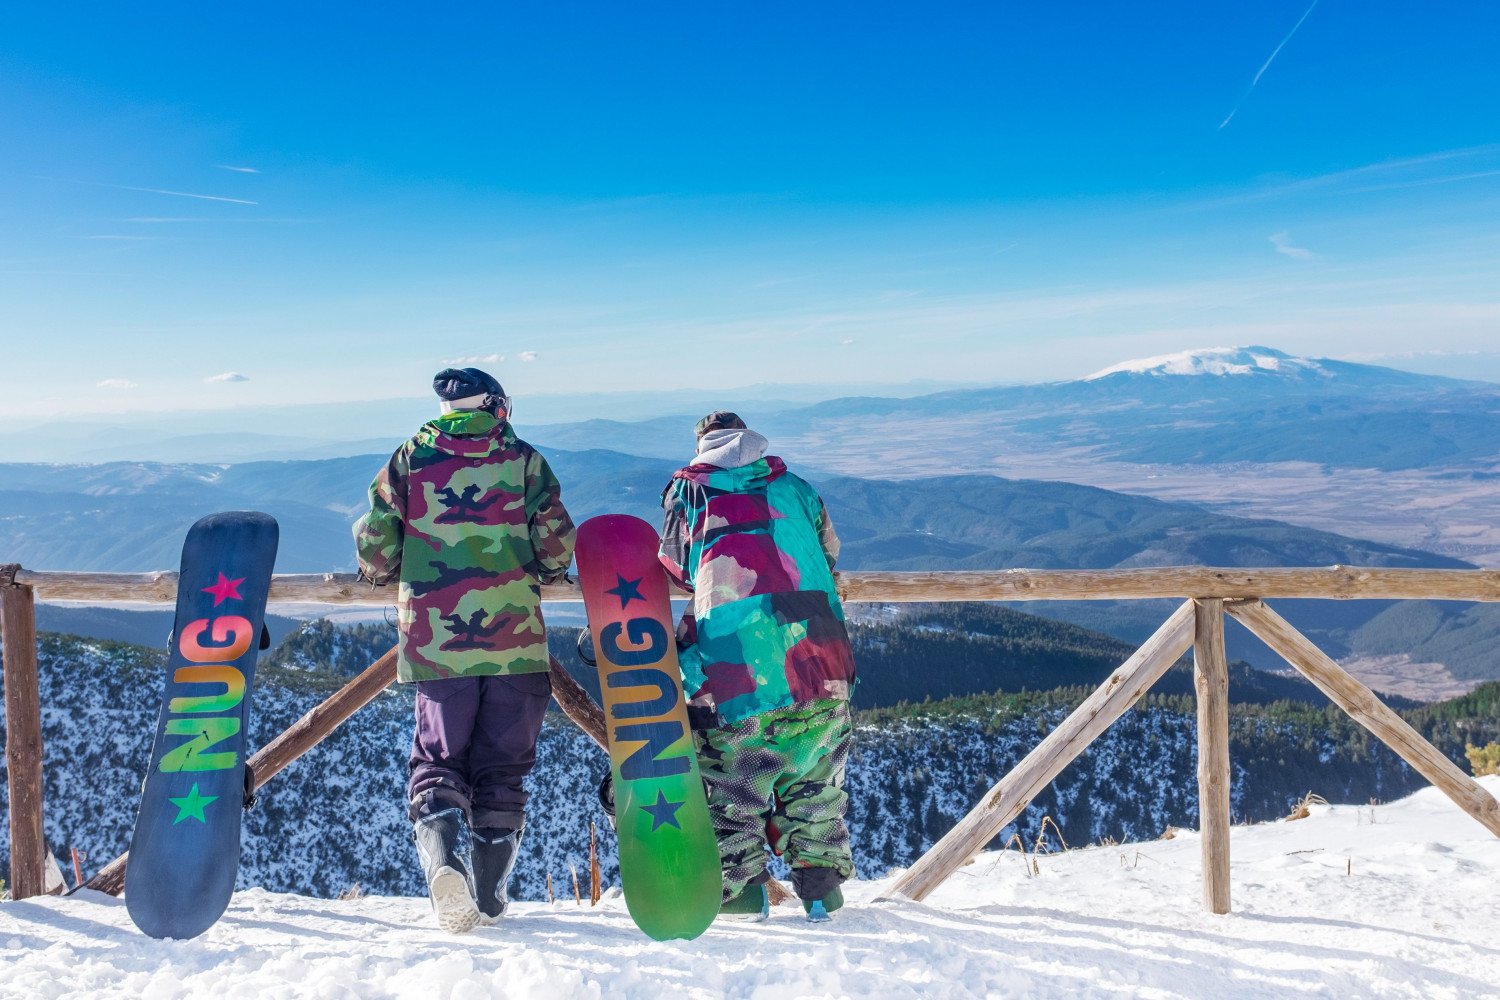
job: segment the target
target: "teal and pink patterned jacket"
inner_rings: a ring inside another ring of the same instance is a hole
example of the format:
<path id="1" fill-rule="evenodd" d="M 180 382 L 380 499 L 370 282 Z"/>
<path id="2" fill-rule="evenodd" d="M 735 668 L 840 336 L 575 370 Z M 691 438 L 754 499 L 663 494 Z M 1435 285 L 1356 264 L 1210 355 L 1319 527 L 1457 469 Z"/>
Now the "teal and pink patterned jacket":
<path id="1" fill-rule="evenodd" d="M 679 631 L 684 687 L 694 708 L 716 710 L 718 725 L 728 725 L 762 712 L 819 699 L 848 699 L 856 670 L 831 570 L 840 546 L 821 499 L 809 484 L 789 472 L 779 458 L 768 456 L 736 469 L 694 464 L 677 471 L 662 496 L 666 515 L 659 557 L 672 579 L 693 593 L 693 606 Z"/>

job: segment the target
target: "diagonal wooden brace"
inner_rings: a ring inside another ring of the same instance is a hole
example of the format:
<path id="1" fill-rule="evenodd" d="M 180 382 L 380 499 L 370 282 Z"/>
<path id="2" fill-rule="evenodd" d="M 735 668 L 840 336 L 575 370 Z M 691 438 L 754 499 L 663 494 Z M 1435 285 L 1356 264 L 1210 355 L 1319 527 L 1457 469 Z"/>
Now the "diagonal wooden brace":
<path id="1" fill-rule="evenodd" d="M 1226 603 L 1224 608 L 1333 701 L 1491 832 L 1500 837 L 1500 803 L 1383 702 L 1371 690 L 1347 672 L 1273 610 L 1259 600 Z"/>
<path id="2" fill-rule="evenodd" d="M 1009 773 L 998 782 L 963 820 L 895 881 L 880 898 L 887 899 L 898 893 L 920 902 L 955 871 L 967 863 L 1044 788 L 1142 696 L 1194 644 L 1195 606 L 1191 599 L 1180 606 L 1154 635 Z"/>

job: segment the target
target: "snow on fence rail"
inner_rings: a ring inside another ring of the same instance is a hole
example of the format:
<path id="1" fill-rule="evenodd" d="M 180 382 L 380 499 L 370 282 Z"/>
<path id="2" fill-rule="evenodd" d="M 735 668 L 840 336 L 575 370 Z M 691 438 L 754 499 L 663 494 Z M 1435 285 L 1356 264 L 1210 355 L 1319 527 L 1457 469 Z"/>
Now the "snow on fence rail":
<path id="1" fill-rule="evenodd" d="M 887 892 L 921 900 L 972 858 L 1046 786 L 1130 707 L 1190 648 L 1194 654 L 1199 736 L 1199 781 L 1204 907 L 1215 914 L 1230 911 L 1228 686 L 1223 621 L 1227 612 L 1485 827 L 1500 838 L 1500 803 L 1261 599 L 1422 599 L 1500 602 L 1500 571 L 1337 567 L 1238 569 L 1187 567 L 1116 570 L 1008 570 L 988 572 L 866 572 L 838 574 L 839 593 L 848 602 L 1181 599 L 1185 600 L 1152 637 L 981 799 L 968 815 L 894 882 Z M 0 631 L 3 642 L 13 899 L 43 893 L 42 760 L 34 607 L 37 592 L 52 600 L 165 603 L 175 602 L 177 573 L 115 574 L 44 572 L 0 564 Z M 247 764 L 252 791 L 308 751 L 395 679 L 394 649 L 251 757 Z M 308 603 L 379 606 L 393 603 L 393 592 L 344 573 L 273 576 L 269 598 L 271 604 Z M 553 660 L 554 694 L 568 717 L 602 744 L 603 718 L 597 707 Z M 90 879 L 89 887 L 119 894 L 128 857 L 121 856 Z M 582 601 L 576 584 L 543 587 L 543 600 Z"/>

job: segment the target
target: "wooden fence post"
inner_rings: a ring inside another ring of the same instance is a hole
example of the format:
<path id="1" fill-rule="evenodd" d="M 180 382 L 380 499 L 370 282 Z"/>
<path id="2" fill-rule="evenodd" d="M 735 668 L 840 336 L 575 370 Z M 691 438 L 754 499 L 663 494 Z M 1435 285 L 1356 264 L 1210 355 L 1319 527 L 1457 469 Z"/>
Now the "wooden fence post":
<path id="1" fill-rule="evenodd" d="M 1198 731 L 1198 773 L 1201 853 L 1203 873 L 1203 906 L 1213 914 L 1227 914 L 1230 910 L 1230 764 L 1228 734 L 1228 671 L 1224 640 L 1223 600 L 1218 599 L 1195 600 L 1194 676 L 1197 701 Z"/>
<path id="2" fill-rule="evenodd" d="M 1336 704 L 1377 737 L 1488 830 L 1500 838 L 1500 803 L 1386 705 L 1371 690 L 1343 669 L 1279 615 L 1259 600 L 1226 603 L 1225 609 L 1314 684 Z"/>
<path id="3" fill-rule="evenodd" d="M 888 898 L 897 893 L 919 901 L 970 860 L 1046 786 L 1153 685 L 1170 666 L 1194 644 L 1195 603 L 1189 599 L 1143 645 L 1045 739 L 993 787 L 967 816 L 894 882 L 880 898 Z"/>
<path id="4" fill-rule="evenodd" d="M 40 716 L 34 600 L 33 588 L 14 584 L 16 565 L 0 566 L 0 631 L 3 635 L 6 747 L 10 842 L 10 886 L 12 898 L 18 900 L 45 893 L 45 843 L 43 831 L 43 754 Z"/>

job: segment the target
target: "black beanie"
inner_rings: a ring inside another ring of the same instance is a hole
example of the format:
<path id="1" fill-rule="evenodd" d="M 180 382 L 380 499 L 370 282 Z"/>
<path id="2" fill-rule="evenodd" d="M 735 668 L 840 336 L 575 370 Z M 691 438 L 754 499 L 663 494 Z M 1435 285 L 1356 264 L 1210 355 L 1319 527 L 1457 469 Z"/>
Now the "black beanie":
<path id="1" fill-rule="evenodd" d="M 479 369 L 470 367 L 461 369 L 446 368 L 433 377 L 433 389 L 439 399 L 449 402 L 478 395 L 489 395 L 502 398 L 505 394 L 500 383 L 487 373 Z"/>

